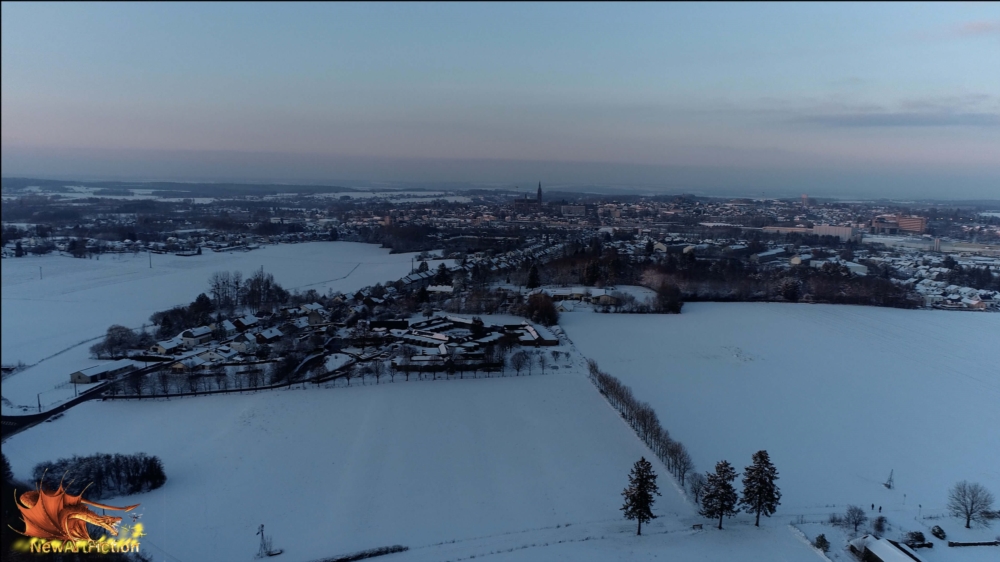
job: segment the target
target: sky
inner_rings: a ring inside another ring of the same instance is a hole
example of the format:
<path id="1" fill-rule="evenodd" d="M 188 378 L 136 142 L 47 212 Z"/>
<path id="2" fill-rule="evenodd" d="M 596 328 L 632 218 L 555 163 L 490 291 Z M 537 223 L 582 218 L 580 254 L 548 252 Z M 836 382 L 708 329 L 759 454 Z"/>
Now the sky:
<path id="1" fill-rule="evenodd" d="M 727 194 L 1000 198 L 1000 3 L 896 4 L 526 4 L 2 3 L 0 133 L 3 175 L 87 179 L 116 179 L 454 183 L 643 186 L 650 189 Z"/>

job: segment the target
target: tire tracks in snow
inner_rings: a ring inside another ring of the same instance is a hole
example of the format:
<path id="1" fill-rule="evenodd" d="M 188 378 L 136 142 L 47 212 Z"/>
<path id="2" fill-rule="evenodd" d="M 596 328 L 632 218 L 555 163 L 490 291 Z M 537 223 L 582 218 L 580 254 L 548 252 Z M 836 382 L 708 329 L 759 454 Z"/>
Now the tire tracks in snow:
<path id="1" fill-rule="evenodd" d="M 344 276 L 333 279 L 321 281 L 313 283 L 306 284 L 290 288 L 294 289 L 299 289 L 307 287 L 329 283 L 345 279 L 355 272 L 354 271 L 358 269 L 363 262 L 359 262 L 346 274 Z"/>

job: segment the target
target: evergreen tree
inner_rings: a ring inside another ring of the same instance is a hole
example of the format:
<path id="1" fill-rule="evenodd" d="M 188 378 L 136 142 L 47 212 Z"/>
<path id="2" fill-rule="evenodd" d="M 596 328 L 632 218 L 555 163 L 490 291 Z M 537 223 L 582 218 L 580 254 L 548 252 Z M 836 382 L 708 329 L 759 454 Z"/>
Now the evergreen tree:
<path id="1" fill-rule="evenodd" d="M 732 466 L 726 461 L 720 461 L 715 468 L 715 473 L 706 473 L 706 483 L 702 492 L 702 507 L 699 513 L 706 517 L 719 520 L 718 529 L 722 529 L 722 516 L 732 516 L 738 513 L 737 507 L 738 495 L 732 484 L 737 476 Z"/>
<path id="2" fill-rule="evenodd" d="M 755 453 L 752 458 L 753 463 L 745 468 L 743 480 L 743 494 L 740 502 L 745 512 L 755 514 L 756 518 L 755 526 L 759 526 L 760 514 L 771 517 L 780 503 L 781 493 L 775 483 L 778 477 L 776 469 L 770 460 L 766 450 L 762 450 Z"/>
<path id="3" fill-rule="evenodd" d="M 533 289 L 539 287 L 540 285 L 539 273 L 536 265 L 533 264 L 530 269 L 526 286 L 529 289 Z"/>
<path id="4" fill-rule="evenodd" d="M 438 267 L 437 271 L 434 278 L 434 283 L 440 285 L 450 285 L 452 281 L 450 272 L 444 263 L 440 263 Z"/>
<path id="5" fill-rule="evenodd" d="M 15 257 L 22 257 L 24 256 L 24 252 L 22 244 L 19 240 L 15 244 Z"/>
<path id="6" fill-rule="evenodd" d="M 657 476 L 653 471 L 651 463 L 643 457 L 633 465 L 629 478 L 629 485 L 622 493 L 626 501 L 621 509 L 627 520 L 638 520 L 637 535 L 641 535 L 641 526 L 643 522 L 648 522 L 655 517 L 651 510 L 655 500 L 653 496 L 660 495 L 656 482 Z"/>

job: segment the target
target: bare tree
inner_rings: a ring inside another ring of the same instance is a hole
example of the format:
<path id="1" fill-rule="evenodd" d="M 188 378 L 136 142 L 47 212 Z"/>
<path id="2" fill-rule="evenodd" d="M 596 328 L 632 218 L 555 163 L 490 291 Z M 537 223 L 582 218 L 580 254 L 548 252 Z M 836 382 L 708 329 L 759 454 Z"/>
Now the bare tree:
<path id="1" fill-rule="evenodd" d="M 500 368 L 502 376 L 505 376 L 505 372 L 508 361 L 507 354 L 503 347 L 497 346 L 495 349 L 495 361 L 496 365 Z"/>
<path id="2" fill-rule="evenodd" d="M 376 359 L 376 360 L 372 362 L 370 369 L 372 374 L 376 377 L 376 384 L 379 384 L 380 377 L 384 375 L 385 371 L 385 367 L 384 363 L 380 360 Z"/>
<path id="3" fill-rule="evenodd" d="M 157 377 L 160 389 L 161 394 L 169 394 L 169 390 L 170 376 L 168 370 L 164 369 L 160 369 L 157 373 Z"/>
<path id="4" fill-rule="evenodd" d="M 145 385 L 145 376 L 136 372 L 135 374 L 129 375 L 127 381 L 128 387 L 134 395 L 141 396 Z"/>
<path id="5" fill-rule="evenodd" d="M 529 360 L 528 355 L 522 350 L 513 354 L 510 359 L 511 365 L 516 371 L 518 376 L 525 367 Z"/>
<path id="6" fill-rule="evenodd" d="M 706 482 L 704 475 L 700 473 L 693 473 L 689 479 L 689 487 L 695 503 L 700 505 L 700 498 Z"/>
<path id="7" fill-rule="evenodd" d="M 680 453 L 676 460 L 675 469 L 677 476 L 680 480 L 682 488 L 684 486 L 687 473 L 691 471 L 694 467 L 693 460 L 682 444 L 678 443 L 680 446 Z"/>
<path id="8" fill-rule="evenodd" d="M 953 517 L 965 518 L 965 528 L 971 528 L 972 521 L 985 526 L 989 525 L 994 497 L 985 487 L 977 483 L 971 483 L 964 480 L 955 484 L 950 491 L 947 506 L 949 512 Z"/>
<path id="9" fill-rule="evenodd" d="M 854 532 L 857 534 L 858 526 L 866 522 L 868 518 L 864 510 L 856 505 L 849 505 L 845 514 L 844 519 L 845 524 L 853 526 Z"/>
<path id="10" fill-rule="evenodd" d="M 350 386 L 350 382 L 351 378 L 358 376 L 360 369 L 360 364 L 355 364 L 344 370 L 344 377 L 347 382 L 347 386 Z"/>
<path id="11" fill-rule="evenodd" d="M 394 378 L 398 371 L 398 366 L 396 362 L 398 355 L 394 353 L 390 357 L 388 366 L 390 378 L 390 382 L 394 382 Z"/>
<path id="12" fill-rule="evenodd" d="M 545 370 L 549 363 L 547 357 L 544 353 L 540 353 L 537 358 L 537 362 L 541 370 L 543 375 L 545 374 Z"/>

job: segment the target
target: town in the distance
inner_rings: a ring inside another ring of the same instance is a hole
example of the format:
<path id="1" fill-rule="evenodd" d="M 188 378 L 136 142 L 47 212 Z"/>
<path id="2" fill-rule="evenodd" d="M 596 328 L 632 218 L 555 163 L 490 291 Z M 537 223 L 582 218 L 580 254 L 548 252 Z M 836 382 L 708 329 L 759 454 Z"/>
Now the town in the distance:
<path id="1" fill-rule="evenodd" d="M 978 562 L 996 554 L 996 506 L 986 484 L 997 483 L 978 455 L 997 446 L 994 418 L 976 419 L 997 396 L 996 314 L 1000 309 L 1000 209 L 995 201 L 851 201 L 820 197 L 738 198 L 529 186 L 441 187 L 104 182 L 3 178 L 3 433 L 7 481 L 78 495 L 90 481 L 90 501 L 142 505 L 129 524 L 92 519 L 91 536 L 117 540 L 148 560 L 238 560 L 279 555 L 293 560 L 463 560 L 490 555 L 506 560 L 626 560 L 671 553 L 689 560 L 906 560 Z M 335 533 L 332 541 L 310 541 L 303 529 L 318 521 Z M 720 542 L 710 534 L 722 528 L 737 538 Z M 313 502 L 314 490 L 332 487 L 330 497 Z M 219 504 L 192 511 L 201 497 Z M 950 437 L 929 439 L 941 423 Z"/>

